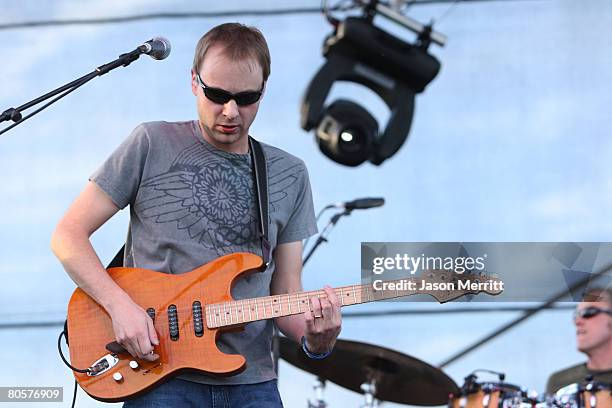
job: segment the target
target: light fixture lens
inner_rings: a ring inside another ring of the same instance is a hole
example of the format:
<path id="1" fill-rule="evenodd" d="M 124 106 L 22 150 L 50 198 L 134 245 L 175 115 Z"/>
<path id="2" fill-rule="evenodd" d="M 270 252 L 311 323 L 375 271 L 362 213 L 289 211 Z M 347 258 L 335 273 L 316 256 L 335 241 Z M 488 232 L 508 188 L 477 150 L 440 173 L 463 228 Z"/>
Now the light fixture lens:
<path id="1" fill-rule="evenodd" d="M 353 137 L 352 133 L 345 131 L 341 133 L 340 137 L 342 140 L 343 141 L 349 143 L 353 141 Z"/>

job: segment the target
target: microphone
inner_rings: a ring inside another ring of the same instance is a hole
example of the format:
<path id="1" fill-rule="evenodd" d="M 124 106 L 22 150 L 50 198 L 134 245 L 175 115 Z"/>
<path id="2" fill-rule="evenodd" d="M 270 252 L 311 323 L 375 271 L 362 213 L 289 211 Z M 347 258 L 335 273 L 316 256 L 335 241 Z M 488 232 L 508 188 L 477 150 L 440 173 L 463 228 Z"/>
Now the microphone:
<path id="1" fill-rule="evenodd" d="M 158 60 L 162 60 L 168 57 L 171 50 L 171 46 L 170 41 L 163 37 L 155 37 L 145 43 L 137 48 L 137 50 L 152 57 L 154 59 Z"/>
<path id="2" fill-rule="evenodd" d="M 346 202 L 342 202 L 330 205 L 330 207 L 341 208 L 348 210 L 361 209 L 366 209 L 383 206 L 385 202 L 384 198 L 380 197 L 371 197 L 367 198 L 356 199 L 351 201 Z"/>

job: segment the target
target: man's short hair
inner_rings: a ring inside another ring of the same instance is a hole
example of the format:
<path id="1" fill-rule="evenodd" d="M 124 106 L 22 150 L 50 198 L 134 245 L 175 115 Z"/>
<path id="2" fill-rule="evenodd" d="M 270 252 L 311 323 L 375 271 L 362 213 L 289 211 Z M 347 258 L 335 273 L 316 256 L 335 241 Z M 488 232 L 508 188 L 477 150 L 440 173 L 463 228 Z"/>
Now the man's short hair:
<path id="1" fill-rule="evenodd" d="M 193 68 L 194 72 L 198 72 L 208 50 L 214 45 L 218 44 L 223 46 L 225 55 L 231 59 L 236 61 L 248 58 L 253 58 L 259 63 L 263 73 L 263 80 L 266 81 L 270 74 L 271 70 L 271 58 L 267 43 L 263 35 L 259 29 L 238 23 L 226 23 L 217 26 L 208 31 L 199 41 L 196 47 L 193 64 Z"/>
<path id="2" fill-rule="evenodd" d="M 607 302 L 612 307 L 612 287 L 593 287 L 586 290 L 583 296 L 583 301 L 590 302 Z"/>

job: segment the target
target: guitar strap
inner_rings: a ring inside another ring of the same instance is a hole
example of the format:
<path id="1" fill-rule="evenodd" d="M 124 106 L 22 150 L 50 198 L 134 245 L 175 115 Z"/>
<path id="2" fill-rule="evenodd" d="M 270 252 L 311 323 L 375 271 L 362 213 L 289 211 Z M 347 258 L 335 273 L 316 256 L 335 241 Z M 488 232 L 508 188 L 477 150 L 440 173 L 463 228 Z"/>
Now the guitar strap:
<path id="1" fill-rule="evenodd" d="M 257 196 L 257 203 L 259 219 L 259 236 L 261 240 L 262 256 L 264 262 L 264 266 L 268 267 L 270 260 L 269 224 L 268 181 L 266 159 L 261 144 L 249 135 L 249 140 L 250 150 L 254 179 L 255 192 Z"/>
<path id="2" fill-rule="evenodd" d="M 261 144 L 253 138 L 249 136 L 249 142 L 252 167 L 254 178 L 254 185 L 257 198 L 257 211 L 259 220 L 258 227 L 258 234 L 261 241 L 262 257 L 264 261 L 264 266 L 268 266 L 270 259 L 269 226 L 269 211 L 267 166 L 264 153 Z M 123 262 L 125 246 L 124 244 L 106 268 L 123 266 Z"/>

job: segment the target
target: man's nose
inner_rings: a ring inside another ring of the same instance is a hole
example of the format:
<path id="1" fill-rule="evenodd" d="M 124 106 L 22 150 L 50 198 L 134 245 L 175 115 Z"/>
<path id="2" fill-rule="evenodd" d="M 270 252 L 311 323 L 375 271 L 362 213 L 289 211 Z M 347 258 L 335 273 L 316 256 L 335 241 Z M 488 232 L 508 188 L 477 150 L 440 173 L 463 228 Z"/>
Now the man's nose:
<path id="1" fill-rule="evenodd" d="M 238 106 L 235 101 L 232 98 L 230 101 L 226 102 L 223 106 L 223 110 L 222 114 L 228 118 L 232 119 L 233 118 L 237 117 L 239 113 Z"/>

